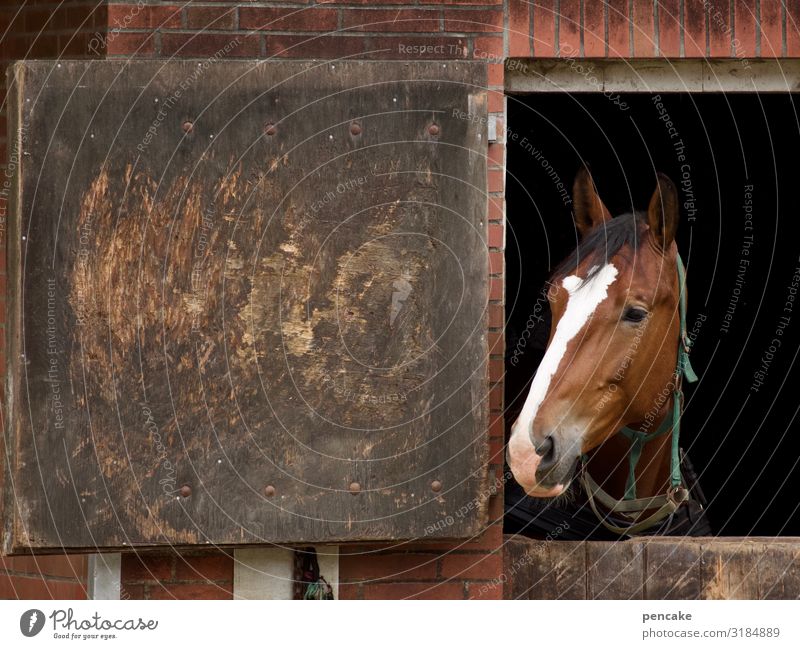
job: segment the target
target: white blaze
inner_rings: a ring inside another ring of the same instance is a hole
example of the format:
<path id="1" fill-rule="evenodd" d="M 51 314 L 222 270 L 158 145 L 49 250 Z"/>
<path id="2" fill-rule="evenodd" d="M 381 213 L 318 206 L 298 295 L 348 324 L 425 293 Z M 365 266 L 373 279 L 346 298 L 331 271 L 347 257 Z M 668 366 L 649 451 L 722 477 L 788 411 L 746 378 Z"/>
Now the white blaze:
<path id="1" fill-rule="evenodd" d="M 609 263 L 599 270 L 590 281 L 586 282 L 574 275 L 564 278 L 561 285 L 568 293 L 568 301 L 563 317 L 559 320 L 555 333 L 534 377 L 529 393 L 521 413 L 513 427 L 512 436 L 522 435 L 527 439 L 538 410 L 547 394 L 553 376 L 557 370 L 570 342 L 581 330 L 598 307 L 608 295 L 608 289 L 619 273 L 614 265 Z"/>

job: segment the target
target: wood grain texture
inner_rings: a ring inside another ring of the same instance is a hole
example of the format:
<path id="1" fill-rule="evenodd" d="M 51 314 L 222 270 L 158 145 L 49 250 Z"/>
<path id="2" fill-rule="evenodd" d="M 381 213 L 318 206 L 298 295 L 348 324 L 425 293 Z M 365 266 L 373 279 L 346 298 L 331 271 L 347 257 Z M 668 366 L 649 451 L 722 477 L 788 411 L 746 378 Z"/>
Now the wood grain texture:
<path id="1" fill-rule="evenodd" d="M 14 492 L 5 495 L 14 515 L 7 527 L 6 550 L 87 549 L 158 545 L 297 543 L 472 536 L 486 521 L 487 394 L 486 99 L 486 65 L 465 63 L 277 62 L 63 62 L 25 62 L 12 67 L 11 106 L 24 150 L 10 256 L 10 371 L 7 425 Z"/>
<path id="2" fill-rule="evenodd" d="M 504 598 L 509 599 L 797 599 L 800 595 L 800 538 L 671 538 L 639 539 L 621 542 L 581 542 L 540 541 L 514 536 L 506 536 L 504 547 Z"/>

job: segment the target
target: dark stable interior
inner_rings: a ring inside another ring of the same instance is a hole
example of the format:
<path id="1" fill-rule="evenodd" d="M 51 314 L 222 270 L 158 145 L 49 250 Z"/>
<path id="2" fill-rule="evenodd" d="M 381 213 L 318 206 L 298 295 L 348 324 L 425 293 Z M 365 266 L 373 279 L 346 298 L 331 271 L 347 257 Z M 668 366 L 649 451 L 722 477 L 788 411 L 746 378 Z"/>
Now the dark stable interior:
<path id="1" fill-rule="evenodd" d="M 570 205 L 558 184 L 559 180 L 570 194 L 575 173 L 584 161 L 589 164 L 600 195 L 613 215 L 646 208 L 655 186 L 655 170 L 668 174 L 678 187 L 682 207 L 677 246 L 688 269 L 688 329 L 696 334 L 691 359 L 701 382 L 685 387 L 686 404 L 680 440 L 695 466 L 709 505 L 708 512 L 716 533 L 726 535 L 800 535 L 800 423 L 800 371 L 796 365 L 800 336 L 800 243 L 797 235 L 800 218 L 800 126 L 792 95 L 648 94 L 612 95 L 555 93 L 508 97 L 507 149 L 506 431 L 521 408 L 542 353 L 532 343 L 520 348 L 520 336 L 529 320 L 549 272 L 575 247 L 577 239 Z M 547 325 L 535 324 L 531 338 L 546 341 Z"/>

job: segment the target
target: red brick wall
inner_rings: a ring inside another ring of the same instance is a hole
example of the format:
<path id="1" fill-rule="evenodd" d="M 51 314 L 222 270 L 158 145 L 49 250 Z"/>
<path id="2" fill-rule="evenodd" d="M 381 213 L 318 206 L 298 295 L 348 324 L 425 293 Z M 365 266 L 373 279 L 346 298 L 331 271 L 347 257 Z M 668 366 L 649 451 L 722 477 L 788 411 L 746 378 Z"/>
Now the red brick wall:
<path id="1" fill-rule="evenodd" d="M 143 553 L 122 555 L 120 599 L 232 599 L 233 581 L 233 560 L 230 554 L 220 551 L 205 551 L 178 553 L 171 551 L 154 551 Z"/>
<path id="2" fill-rule="evenodd" d="M 54 555 L 45 557 L 0 557 L 0 599 L 86 599 L 87 560 L 85 556 Z"/>
<path id="3" fill-rule="evenodd" d="M 98 57 L 103 54 L 102 47 L 90 48 L 95 35 L 104 33 L 107 21 L 106 8 L 102 2 L 79 0 L 66 0 L 62 2 L 49 2 L 45 0 L 28 0 L 28 2 L 4 2 L 0 10 L 0 84 L 3 100 L 0 106 L 0 160 L 5 161 L 7 153 L 5 85 L 5 68 L 8 61 L 29 58 L 68 58 Z M 0 558 L 0 599 L 86 599 L 87 559 L 80 556 L 56 555 L 36 558 L 30 557 Z M 7 197 L 0 193 L 0 334 L 5 338 L 6 306 L 6 237 Z M 0 367 L 3 374 L 6 370 L 5 346 L 0 344 Z M 3 456 L 4 450 L 0 445 L 0 467 L 4 464 Z M 0 398 L 4 388 L 0 384 Z M 0 493 L 3 486 L 0 478 Z"/>
<path id="4" fill-rule="evenodd" d="M 509 0 L 509 57 L 549 57 L 566 56 L 605 57 L 740 57 L 749 58 L 800 57 L 800 3 L 777 0 L 648 0 L 583 0 L 536 0 L 532 2 Z"/>

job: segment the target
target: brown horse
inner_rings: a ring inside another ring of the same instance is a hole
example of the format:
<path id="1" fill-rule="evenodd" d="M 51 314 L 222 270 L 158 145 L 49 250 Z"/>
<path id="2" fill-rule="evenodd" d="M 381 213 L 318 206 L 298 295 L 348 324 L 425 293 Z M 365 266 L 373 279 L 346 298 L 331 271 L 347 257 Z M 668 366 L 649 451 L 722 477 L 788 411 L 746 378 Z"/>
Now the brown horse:
<path id="1" fill-rule="evenodd" d="M 547 295 L 553 317 L 549 342 L 521 412 L 512 427 L 507 453 L 508 464 L 517 482 L 530 497 L 553 498 L 565 492 L 581 462 L 580 476 L 591 508 L 609 529 L 620 534 L 646 530 L 676 511 L 690 496 L 682 478 L 677 437 L 682 405 L 681 377 L 695 379 L 688 364 L 683 267 L 674 241 L 679 219 L 678 193 L 672 181 L 661 173 L 647 211 L 612 217 L 598 195 L 589 172 L 585 168 L 578 173 L 573 191 L 575 221 L 582 240 L 578 248 L 553 274 Z"/>

